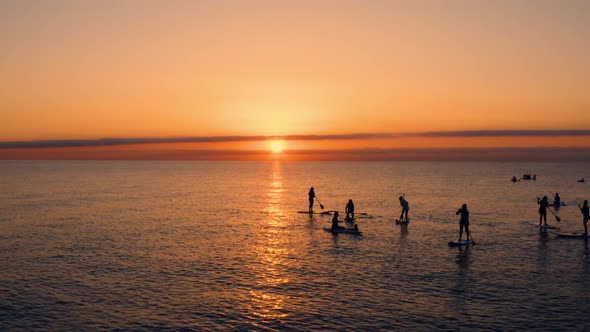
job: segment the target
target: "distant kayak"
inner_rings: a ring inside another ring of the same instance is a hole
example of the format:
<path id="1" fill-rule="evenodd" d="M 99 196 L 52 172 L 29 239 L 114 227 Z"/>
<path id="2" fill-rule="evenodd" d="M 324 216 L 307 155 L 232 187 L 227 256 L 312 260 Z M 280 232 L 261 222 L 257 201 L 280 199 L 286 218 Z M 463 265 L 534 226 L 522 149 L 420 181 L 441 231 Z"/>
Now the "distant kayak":
<path id="1" fill-rule="evenodd" d="M 551 232 L 554 234 L 558 236 L 558 237 L 569 238 L 583 238 L 585 237 L 584 233 L 580 233 L 574 232 L 570 233 L 562 232 Z"/>
<path id="2" fill-rule="evenodd" d="M 471 240 L 463 240 L 461 241 L 451 241 L 447 244 L 451 247 L 463 246 L 470 245 L 475 245 L 475 242 Z"/>
<path id="3" fill-rule="evenodd" d="M 347 234 L 358 235 L 362 235 L 362 232 L 359 231 L 354 229 L 338 229 L 334 231 L 331 230 L 331 228 L 325 227 L 323 229 L 334 234 L 340 234 L 338 233 Z"/>

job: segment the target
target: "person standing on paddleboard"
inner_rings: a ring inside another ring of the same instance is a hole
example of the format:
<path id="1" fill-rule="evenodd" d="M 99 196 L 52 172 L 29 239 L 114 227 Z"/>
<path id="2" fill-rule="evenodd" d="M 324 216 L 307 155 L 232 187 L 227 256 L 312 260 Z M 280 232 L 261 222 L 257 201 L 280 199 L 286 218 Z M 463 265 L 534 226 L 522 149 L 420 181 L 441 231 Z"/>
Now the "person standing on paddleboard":
<path id="1" fill-rule="evenodd" d="M 346 215 L 345 219 L 348 220 L 354 220 L 354 204 L 351 198 L 346 205 L 345 209 Z"/>
<path id="2" fill-rule="evenodd" d="M 468 241 L 470 237 L 469 226 L 469 212 L 467 209 L 467 205 L 463 204 L 461 208 L 456 212 L 456 216 L 460 214 L 460 225 L 459 242 L 460 244 L 461 240 L 464 227 L 467 238 Z"/>
<path id="3" fill-rule="evenodd" d="M 311 213 L 313 212 L 313 208 L 314 200 L 315 196 L 314 187 L 311 187 L 308 194 L 309 198 L 309 210 L 308 208 L 309 213 Z"/>
<path id="4" fill-rule="evenodd" d="M 585 200 L 582 207 L 581 208 L 579 204 L 578 206 L 583 216 L 583 220 L 584 232 L 585 237 L 589 236 L 588 235 L 587 228 L 587 224 L 590 219 L 590 210 L 588 204 L 588 200 Z"/>
<path id="5" fill-rule="evenodd" d="M 548 202 L 548 198 L 549 197 L 545 196 L 540 200 L 537 196 L 537 202 L 539 205 L 539 209 L 538 211 L 540 215 L 539 224 L 540 226 L 542 223 L 543 218 L 544 220 L 544 225 L 547 225 L 547 208 L 549 204 Z"/>
<path id="6" fill-rule="evenodd" d="M 401 222 L 408 222 L 409 203 L 407 202 L 403 196 L 400 196 L 399 198 L 400 204 L 402 207 L 402 209 L 399 220 Z M 405 218 L 404 220 L 404 216 L 405 214 Z"/>

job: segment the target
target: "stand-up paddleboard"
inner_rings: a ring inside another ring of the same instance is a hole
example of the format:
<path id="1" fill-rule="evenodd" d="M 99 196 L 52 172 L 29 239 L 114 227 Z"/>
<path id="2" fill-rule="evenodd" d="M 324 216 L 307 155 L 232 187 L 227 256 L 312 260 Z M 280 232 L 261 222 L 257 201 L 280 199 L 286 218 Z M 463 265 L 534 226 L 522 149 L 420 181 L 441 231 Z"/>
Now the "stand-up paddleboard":
<path id="1" fill-rule="evenodd" d="M 395 224 L 402 225 L 406 225 L 410 223 L 410 219 L 406 220 L 402 220 L 404 221 L 397 219 L 395 220 Z"/>
<path id="2" fill-rule="evenodd" d="M 314 214 L 327 215 L 331 215 L 332 211 L 315 212 L 303 211 L 297 211 L 297 213 L 302 214 Z"/>
<path id="3" fill-rule="evenodd" d="M 541 229 L 556 229 L 559 227 L 551 225 L 547 224 L 548 225 L 543 224 L 541 225 L 534 223 L 533 223 L 530 225 L 537 227 Z"/>
<path id="4" fill-rule="evenodd" d="M 447 244 L 451 247 L 463 246 L 470 245 L 475 245 L 475 242 L 471 240 L 463 240 L 461 241 L 451 241 Z"/>
<path id="5" fill-rule="evenodd" d="M 354 229 L 338 229 L 334 231 L 331 230 L 331 228 L 325 227 L 323 229 L 334 234 L 338 234 L 342 233 L 343 234 L 361 235 L 363 234 L 359 231 Z"/>
<path id="6" fill-rule="evenodd" d="M 557 205 L 553 203 L 548 205 L 548 207 L 552 207 L 557 208 L 565 206 L 566 206 L 568 205 L 564 202 L 560 202 L 560 203 L 561 204 Z"/>
<path id="7" fill-rule="evenodd" d="M 573 233 L 561 232 L 551 232 L 554 234 L 558 236 L 558 237 L 569 238 L 585 238 L 585 237 L 584 233 L 572 232 Z"/>

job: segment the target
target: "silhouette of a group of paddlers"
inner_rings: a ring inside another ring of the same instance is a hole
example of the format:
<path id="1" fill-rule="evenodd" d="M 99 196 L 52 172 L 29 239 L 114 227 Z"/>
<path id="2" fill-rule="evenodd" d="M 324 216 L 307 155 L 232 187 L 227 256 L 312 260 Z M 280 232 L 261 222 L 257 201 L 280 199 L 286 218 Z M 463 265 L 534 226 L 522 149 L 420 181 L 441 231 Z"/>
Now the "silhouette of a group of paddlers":
<path id="1" fill-rule="evenodd" d="M 456 215 L 460 215 L 459 224 L 459 242 L 450 242 L 449 245 L 454 244 L 462 245 L 474 243 L 473 239 L 469 230 L 469 212 L 467 208 L 467 204 L 463 204 L 461 208 L 456 211 Z M 565 205 L 561 200 L 559 193 L 555 193 L 553 203 L 550 204 L 546 195 L 541 199 L 537 197 L 537 203 L 539 206 L 539 226 L 543 225 L 547 226 L 547 211 L 550 211 L 555 217 L 558 222 L 562 221 L 549 207 L 558 208 Z M 409 224 L 409 219 L 408 215 L 409 209 L 409 204 L 404 195 L 399 197 L 401 209 L 402 208 L 400 216 L 395 222 L 399 224 Z M 578 205 L 583 217 L 584 237 L 588 236 L 587 228 L 587 224 L 590 219 L 588 201 L 584 199 L 583 206 Z M 336 232 L 340 230 L 352 230 L 359 231 L 357 223 L 350 229 L 340 226 L 339 213 L 335 210 L 333 215 L 331 231 Z M 345 210 L 346 214 L 345 221 L 355 221 L 354 210 L 354 204 L 351 198 L 346 205 Z M 309 202 L 309 213 L 313 212 L 314 199 L 319 201 L 312 186 L 308 192 Z M 536 175 L 525 174 L 523 178 L 536 180 Z M 462 237 L 464 229 L 466 236 L 466 242 L 462 242 Z M 325 208 L 320 202 L 320 206 L 323 210 Z M 577 182 L 584 182 L 583 178 Z M 513 177 L 513 181 L 517 178 Z"/>

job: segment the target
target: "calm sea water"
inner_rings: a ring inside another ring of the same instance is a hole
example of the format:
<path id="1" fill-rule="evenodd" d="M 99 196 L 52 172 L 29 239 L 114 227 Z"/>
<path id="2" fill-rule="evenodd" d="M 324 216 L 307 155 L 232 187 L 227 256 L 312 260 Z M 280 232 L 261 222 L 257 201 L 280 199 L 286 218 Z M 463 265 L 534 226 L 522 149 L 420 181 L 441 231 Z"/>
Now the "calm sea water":
<path id="1" fill-rule="evenodd" d="M 575 204 L 590 198 L 590 185 L 575 182 L 580 177 L 590 178 L 588 164 L 351 162 L 0 162 L 0 331 L 25 330 L 184 330 L 207 331 L 236 330 L 270 331 L 383 330 L 588 330 L 590 326 L 590 246 L 583 240 L 558 238 L 533 226 L 538 220 L 536 197 L 557 192 L 569 206 L 559 209 L 560 231 L 581 231 L 581 216 Z M 342 210 L 350 197 L 359 211 L 368 214 L 357 222 L 364 236 L 334 235 L 321 229 L 330 225 L 331 216 L 296 214 L 307 207 L 307 191 L 312 185 L 325 210 Z M 471 211 L 471 230 L 477 245 L 469 248 L 449 248 L 446 243 L 458 237 L 458 218 L 454 212 L 465 202 Z M 403 228 L 392 223 L 401 211 L 397 197 L 404 192 L 410 204 L 411 225 Z M 537 181 L 508 182 L 511 177 L 526 173 L 537 174 Z"/>

